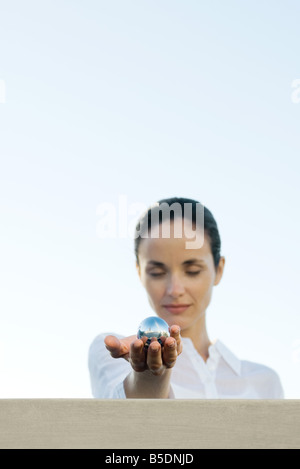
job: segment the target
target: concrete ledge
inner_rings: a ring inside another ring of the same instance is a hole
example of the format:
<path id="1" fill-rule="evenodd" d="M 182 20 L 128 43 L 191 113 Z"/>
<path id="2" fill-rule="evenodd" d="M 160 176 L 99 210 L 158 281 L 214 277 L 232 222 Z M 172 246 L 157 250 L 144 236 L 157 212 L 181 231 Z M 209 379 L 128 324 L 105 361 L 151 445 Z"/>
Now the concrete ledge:
<path id="1" fill-rule="evenodd" d="M 60 449 L 83 448 L 106 449 L 203 449 L 225 448 L 246 449 L 262 448 L 300 449 L 300 400 L 191 400 L 129 399 L 125 400 L 63 399 L 0 399 L 0 449 Z"/>

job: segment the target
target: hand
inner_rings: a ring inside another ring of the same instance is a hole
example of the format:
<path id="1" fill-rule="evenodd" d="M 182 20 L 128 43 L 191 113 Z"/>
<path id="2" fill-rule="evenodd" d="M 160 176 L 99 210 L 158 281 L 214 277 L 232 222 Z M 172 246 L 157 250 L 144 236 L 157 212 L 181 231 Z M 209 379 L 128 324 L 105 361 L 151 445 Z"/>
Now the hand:
<path id="1" fill-rule="evenodd" d="M 177 357 L 182 351 L 182 343 L 180 333 L 180 326 L 174 325 L 169 328 L 170 332 L 170 337 L 161 337 L 162 347 L 156 338 L 152 338 L 147 351 L 144 346 L 147 340 L 147 337 L 142 337 L 142 339 L 137 339 L 136 335 L 130 336 L 123 339 L 119 339 L 113 335 L 106 336 L 104 341 L 107 348 L 113 358 L 124 358 L 130 363 L 134 371 L 141 372 L 148 370 L 155 375 L 162 375 L 166 369 L 171 368 L 175 365 Z"/>

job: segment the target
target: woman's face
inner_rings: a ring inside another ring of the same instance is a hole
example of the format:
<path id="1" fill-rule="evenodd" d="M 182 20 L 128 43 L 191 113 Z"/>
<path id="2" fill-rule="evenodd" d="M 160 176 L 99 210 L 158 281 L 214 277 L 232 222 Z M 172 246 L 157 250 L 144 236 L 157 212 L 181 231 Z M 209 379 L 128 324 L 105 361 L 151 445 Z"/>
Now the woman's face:
<path id="1" fill-rule="evenodd" d="M 147 292 L 150 305 L 159 317 L 163 318 L 169 325 L 175 324 L 180 326 L 183 335 L 188 335 L 191 328 L 204 316 L 211 299 L 213 286 L 219 283 L 223 273 L 225 258 L 222 256 L 216 272 L 209 242 L 205 234 L 203 247 L 196 249 L 186 249 L 186 244 L 194 238 L 185 238 L 182 219 L 177 218 L 170 222 L 170 238 L 162 238 L 162 231 L 160 226 L 159 238 L 143 238 L 140 243 L 139 250 L 139 260 L 140 266 L 136 265 L 140 279 Z M 180 304 L 189 305 L 184 311 L 168 310 L 165 305 Z M 173 223 L 182 225 L 182 237 L 178 238 L 174 237 Z M 189 223 L 192 230 L 191 222 L 185 219 L 184 223 Z M 154 264 L 159 261 L 160 265 Z"/>

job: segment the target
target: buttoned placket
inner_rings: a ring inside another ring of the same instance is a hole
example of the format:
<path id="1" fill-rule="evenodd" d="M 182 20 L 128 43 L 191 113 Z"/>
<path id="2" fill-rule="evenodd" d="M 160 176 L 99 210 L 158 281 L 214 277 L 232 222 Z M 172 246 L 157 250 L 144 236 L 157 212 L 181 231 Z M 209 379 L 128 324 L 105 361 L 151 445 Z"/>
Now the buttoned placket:
<path id="1" fill-rule="evenodd" d="M 215 348 L 214 344 L 209 347 L 209 356 L 206 362 L 204 360 L 195 348 L 191 340 L 189 342 L 190 354 L 190 358 L 193 362 L 194 368 L 204 386 L 205 391 L 205 395 L 207 399 L 217 399 L 219 398 L 216 386 L 216 372 L 220 356 L 219 352 Z"/>

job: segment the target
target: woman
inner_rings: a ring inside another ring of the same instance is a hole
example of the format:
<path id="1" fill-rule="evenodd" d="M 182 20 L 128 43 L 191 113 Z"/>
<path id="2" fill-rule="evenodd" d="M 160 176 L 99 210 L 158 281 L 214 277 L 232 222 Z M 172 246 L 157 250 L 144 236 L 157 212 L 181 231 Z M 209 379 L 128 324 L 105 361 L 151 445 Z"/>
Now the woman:
<path id="1" fill-rule="evenodd" d="M 186 249 L 187 242 L 191 242 L 191 237 L 186 237 L 186 228 L 197 234 L 200 229 L 197 216 L 199 206 L 203 207 L 197 200 L 182 198 L 161 199 L 147 210 L 137 223 L 135 237 L 136 266 L 140 280 L 147 293 L 150 305 L 158 316 L 169 324 L 170 336 L 160 344 L 157 339 L 153 338 L 148 348 L 144 347 L 146 338 L 138 339 L 136 335 L 128 336 L 99 334 L 89 348 L 89 367 L 93 394 L 95 398 L 197 398 L 218 399 L 222 398 L 255 399 L 284 399 L 284 394 L 280 380 L 276 372 L 267 366 L 239 359 L 218 339 L 212 342 L 209 338 L 206 326 L 206 312 L 211 300 L 213 288 L 221 282 L 226 259 L 220 255 L 221 243 L 217 224 L 211 212 L 204 206 L 204 241 L 200 247 Z M 168 220 L 161 217 L 153 221 L 153 209 L 160 210 L 165 203 L 170 207 L 177 203 L 180 210 L 180 216 L 170 211 Z M 150 235 L 155 224 L 159 234 L 156 238 Z M 164 234 L 167 222 L 170 228 L 170 236 L 166 237 Z M 193 209 L 189 212 L 184 204 L 188 204 Z"/>

